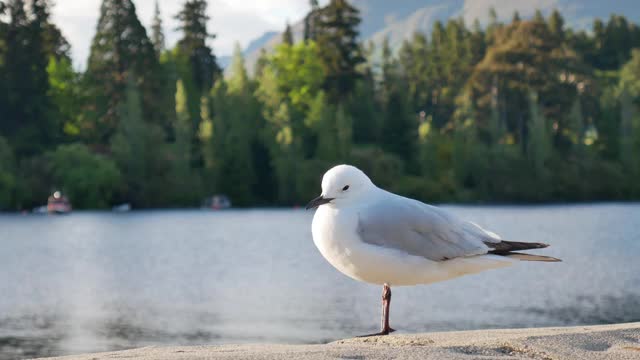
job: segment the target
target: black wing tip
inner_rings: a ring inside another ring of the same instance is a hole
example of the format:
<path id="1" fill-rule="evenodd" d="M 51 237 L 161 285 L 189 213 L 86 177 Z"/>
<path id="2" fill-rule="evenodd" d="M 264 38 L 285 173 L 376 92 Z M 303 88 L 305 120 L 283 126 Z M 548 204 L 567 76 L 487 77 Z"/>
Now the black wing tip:
<path id="1" fill-rule="evenodd" d="M 503 240 L 497 243 L 493 243 L 485 242 L 485 243 L 492 251 L 491 252 L 497 254 L 504 254 L 508 252 L 527 250 L 536 249 L 540 249 L 549 247 L 550 245 L 545 243 L 523 242 L 516 242 Z"/>

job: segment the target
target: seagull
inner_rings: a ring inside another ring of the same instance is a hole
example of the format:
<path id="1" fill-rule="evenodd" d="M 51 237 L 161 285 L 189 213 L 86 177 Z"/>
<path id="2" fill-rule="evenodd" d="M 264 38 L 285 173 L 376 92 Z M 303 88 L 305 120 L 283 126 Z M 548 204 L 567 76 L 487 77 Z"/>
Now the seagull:
<path id="1" fill-rule="evenodd" d="M 391 299 L 391 286 L 407 286 L 434 283 L 488 270 L 506 267 L 520 261 L 556 262 L 561 260 L 551 257 L 521 253 L 518 251 L 546 248 L 548 244 L 538 243 L 507 241 L 471 222 L 459 219 L 440 208 L 394 194 L 377 187 L 364 172 L 351 165 L 337 165 L 323 175 L 321 195 L 308 203 L 307 209 L 317 208 L 312 223 L 312 234 L 315 245 L 326 260 L 339 271 L 356 280 L 383 286 L 381 331 L 367 336 L 387 335 L 395 330 L 389 326 L 389 311 Z"/>

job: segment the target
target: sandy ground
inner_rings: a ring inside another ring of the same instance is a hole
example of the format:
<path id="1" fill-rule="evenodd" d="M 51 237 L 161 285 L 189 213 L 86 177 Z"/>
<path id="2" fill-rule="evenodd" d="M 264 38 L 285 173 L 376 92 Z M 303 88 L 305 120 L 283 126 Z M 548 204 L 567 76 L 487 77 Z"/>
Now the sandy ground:
<path id="1" fill-rule="evenodd" d="M 541 360 L 580 359 L 640 359 L 640 322 L 635 323 L 595 326 L 502 330 L 488 330 L 449 332 L 348 339 L 322 345 L 275 345 L 267 344 L 245 345 L 201 346 L 148 347 L 123 351 L 69 356 L 49 359 L 68 360 L 143 359 L 166 359 L 170 360 L 199 359 L 346 359 L 354 360 L 367 359 L 441 359 L 445 360 L 470 359 L 537 359 Z"/>

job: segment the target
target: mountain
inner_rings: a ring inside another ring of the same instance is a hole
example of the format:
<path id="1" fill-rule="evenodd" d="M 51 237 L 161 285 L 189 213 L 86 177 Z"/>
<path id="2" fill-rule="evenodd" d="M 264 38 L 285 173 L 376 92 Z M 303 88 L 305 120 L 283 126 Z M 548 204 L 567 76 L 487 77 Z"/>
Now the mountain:
<path id="1" fill-rule="evenodd" d="M 640 23 L 640 0 L 614 0 L 610 1 L 594 0 L 400 0 L 396 1 L 380 0 L 351 0 L 351 4 L 361 11 L 362 22 L 360 28 L 361 39 L 366 42 L 371 40 L 378 45 L 388 36 L 391 47 L 395 49 L 399 48 L 404 40 L 410 38 L 415 31 L 429 32 L 436 20 L 445 21 L 451 17 L 462 17 L 469 26 L 477 18 L 481 24 L 487 24 L 489 17 L 489 10 L 493 7 L 501 21 L 509 21 L 516 10 L 524 18 L 531 17 L 538 8 L 547 16 L 553 9 L 558 9 L 565 19 L 567 26 L 577 29 L 589 29 L 595 18 L 607 19 L 611 14 L 622 14 L 632 21 Z M 252 42 L 244 52 L 248 68 L 251 72 L 262 48 L 270 52 L 281 40 L 281 33 L 269 32 Z M 303 29 L 303 18 L 291 26 L 296 40 L 302 39 Z"/>
<path id="2" fill-rule="evenodd" d="M 258 38 L 251 41 L 248 45 L 243 51 L 243 55 L 252 54 L 259 54 L 260 50 L 270 41 L 274 38 L 278 38 L 279 33 L 274 31 L 270 31 L 265 33 Z M 220 67 L 226 70 L 231 63 L 232 59 L 232 55 L 226 55 L 224 56 L 220 56 L 217 60 Z M 252 71 L 253 67 L 250 68 Z"/>
<path id="3" fill-rule="evenodd" d="M 256 51 L 258 51 L 269 42 L 272 38 L 277 37 L 280 33 L 273 31 L 269 31 L 264 34 L 258 38 L 250 42 L 245 50 L 245 53 L 252 53 Z"/>

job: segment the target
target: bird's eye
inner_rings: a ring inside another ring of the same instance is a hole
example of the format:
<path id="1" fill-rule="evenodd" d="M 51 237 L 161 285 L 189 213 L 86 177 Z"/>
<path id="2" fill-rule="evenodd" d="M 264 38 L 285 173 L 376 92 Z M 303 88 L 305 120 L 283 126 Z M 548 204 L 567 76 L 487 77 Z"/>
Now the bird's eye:
<path id="1" fill-rule="evenodd" d="M 343 187 L 342 190 L 343 191 L 347 191 L 349 189 L 349 185 L 347 185 Z"/>

